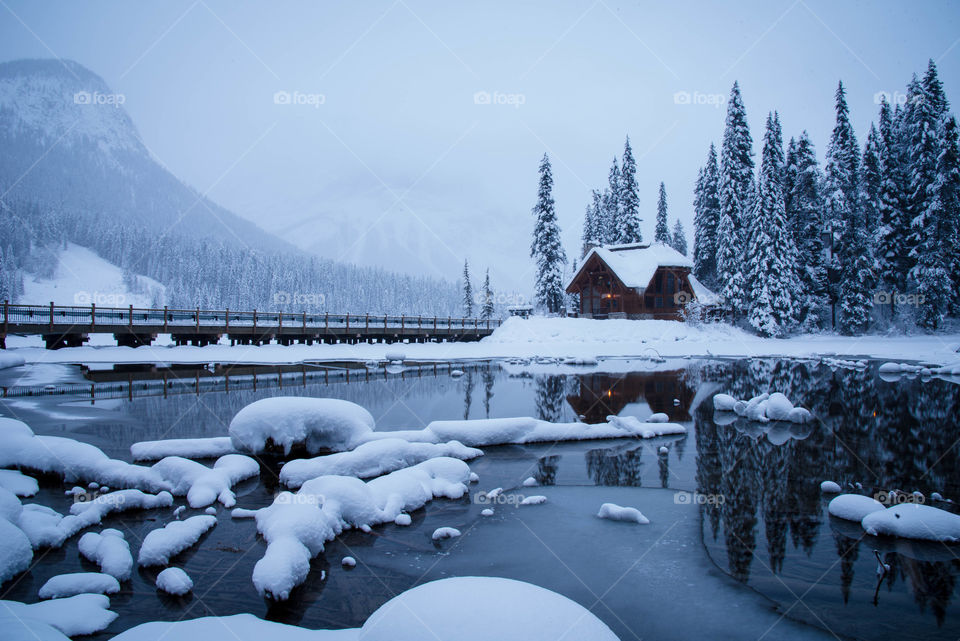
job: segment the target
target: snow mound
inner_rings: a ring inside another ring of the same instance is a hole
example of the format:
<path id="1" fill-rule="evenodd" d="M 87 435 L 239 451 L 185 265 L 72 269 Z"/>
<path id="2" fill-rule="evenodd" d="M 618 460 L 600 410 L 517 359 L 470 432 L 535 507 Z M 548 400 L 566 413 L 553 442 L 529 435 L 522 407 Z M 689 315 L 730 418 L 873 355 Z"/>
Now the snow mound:
<path id="1" fill-rule="evenodd" d="M 71 514 L 64 517 L 59 523 L 59 528 L 67 538 L 83 529 L 100 523 L 105 516 L 111 513 L 135 509 L 153 509 L 173 506 L 173 497 L 167 490 L 155 495 L 148 494 L 135 489 L 129 489 L 103 494 L 88 502 L 76 502 L 70 507 Z"/>
<path id="2" fill-rule="evenodd" d="M 753 398 L 748 401 L 736 399 L 732 396 L 725 394 L 717 394 L 713 396 L 714 410 L 721 412 L 733 411 L 738 415 L 757 422 L 782 421 L 804 424 L 812 421 L 812 415 L 806 408 L 796 407 L 783 393 L 775 392 L 771 394 L 764 393 Z"/>
<path id="3" fill-rule="evenodd" d="M 651 423 L 665 423 L 669 422 L 669 416 L 664 413 L 655 413 L 646 418 L 646 422 Z"/>
<path id="4" fill-rule="evenodd" d="M 324 398 L 274 397 L 257 401 L 241 409 L 231 421 L 229 429 L 231 441 L 237 450 L 259 453 L 271 446 L 282 448 L 287 455 L 295 445 L 304 445 L 309 453 L 316 453 L 324 450 L 341 451 L 353 449 L 376 425 L 371 414 L 361 406 L 340 399 Z"/>
<path id="5" fill-rule="evenodd" d="M 400 513 L 394 520 L 394 523 L 399 526 L 408 526 L 412 523 L 412 519 L 410 515 L 404 513 Z"/>
<path id="6" fill-rule="evenodd" d="M 547 497 L 542 495 L 536 495 L 532 496 L 526 497 L 520 501 L 519 505 L 538 505 L 547 502 Z"/>
<path id="7" fill-rule="evenodd" d="M 612 503 L 604 503 L 601 506 L 597 516 L 604 519 L 631 522 L 639 524 L 648 524 L 649 520 L 636 508 L 620 506 Z"/>
<path id="8" fill-rule="evenodd" d="M 6 350 L 0 350 L 0 369 L 4 369 L 24 365 L 26 361 L 24 357 Z"/>
<path id="9" fill-rule="evenodd" d="M 494 512 L 491 508 L 486 508 L 481 511 L 481 515 L 486 517 L 491 516 L 495 513 Z"/>
<path id="10" fill-rule="evenodd" d="M 350 556 L 342 557 L 341 564 L 344 568 L 352 568 L 356 566 L 356 560 Z"/>
<path id="11" fill-rule="evenodd" d="M 307 459 L 298 459 L 288 462 L 281 468 L 280 481 L 289 487 L 297 488 L 310 479 L 326 475 L 351 476 L 359 478 L 367 478 L 379 476 L 396 470 L 411 466 L 432 458 L 449 457 L 465 460 L 472 459 L 483 455 L 481 450 L 465 446 L 457 441 L 436 444 L 430 443 L 413 443 L 397 438 L 385 438 L 362 444 L 353 450 Z"/>
<path id="12" fill-rule="evenodd" d="M 327 541 L 331 540 L 348 527 L 366 527 L 395 521 L 399 515 L 419 508 L 435 497 L 458 499 L 466 493 L 470 471 L 466 463 L 457 459 L 440 457 L 364 482 L 354 477 L 324 476 L 313 479 L 304 484 L 297 493 L 281 492 L 270 506 L 256 511 L 234 510 L 233 517 L 255 516 L 258 530 L 268 545 L 266 551 L 254 568 L 253 582 L 260 594 L 279 600 L 287 600 L 291 590 L 306 579 L 310 568 L 310 559 L 322 552 Z"/>
<path id="13" fill-rule="evenodd" d="M 38 482 L 34 478 L 27 476 L 16 470 L 0 470 L 0 488 L 6 489 L 20 497 L 29 497 L 34 495 L 39 489 Z"/>
<path id="14" fill-rule="evenodd" d="M 738 400 L 732 396 L 718 392 L 713 398 L 714 408 L 719 411 L 733 411 Z"/>
<path id="15" fill-rule="evenodd" d="M 133 460 L 142 461 L 159 460 L 171 456 L 177 456 L 194 459 L 218 458 L 227 454 L 237 453 L 229 436 L 221 437 L 176 439 L 136 442 L 130 448 Z"/>
<path id="16" fill-rule="evenodd" d="M 568 598 L 551 591 L 525 582 L 495 577 L 456 577 L 430 582 L 408 590 L 388 601 L 371 615 L 360 630 L 359 641 L 419 641 L 423 639 L 435 639 L 463 641 L 556 641 L 560 639 L 602 641 L 618 641 L 612 631 L 591 612 Z M 495 612 L 497 616 L 483 617 L 483 625 L 464 625 L 476 618 L 478 603 L 485 612 Z"/>
<path id="17" fill-rule="evenodd" d="M 460 530 L 452 527 L 440 527 L 435 529 L 431 538 L 435 541 L 451 538 L 455 538 L 461 536 Z"/>
<path id="18" fill-rule="evenodd" d="M 0 451 L 0 467 L 36 470 L 61 475 L 66 482 L 93 481 L 114 487 L 143 489 L 153 492 L 169 489 L 167 483 L 150 469 L 110 458 L 99 448 L 70 438 L 51 436 L 37 436 L 25 423 L 7 418 L 0 418 L 0 431 L 3 435 L 4 446 Z"/>
<path id="19" fill-rule="evenodd" d="M 299 641 L 357 641 L 360 629 L 332 630 L 311 630 L 295 626 L 262 620 L 250 614 L 240 614 L 222 617 L 208 617 L 170 622 L 165 621 L 149 622 L 133 627 L 113 638 L 117 641 L 211 641 L 217 639 L 228 639 L 232 641 L 262 641 L 266 640 Z"/>
<path id="20" fill-rule="evenodd" d="M 20 618 L 8 612 L 0 611 L 0 627 L 4 632 L 4 641 L 69 641 L 69 637 L 50 625 L 38 620 Z"/>
<path id="21" fill-rule="evenodd" d="M 104 630 L 117 618 L 117 614 L 109 610 L 110 601 L 108 597 L 98 594 L 81 594 L 67 598 L 50 600 L 32 604 L 26 604 L 14 601 L 0 601 L 0 610 L 18 619 L 34 620 L 46 623 L 69 637 L 92 634 Z"/>
<path id="22" fill-rule="evenodd" d="M 142 543 L 138 558 L 139 565 L 148 566 L 165 565 L 169 563 L 170 558 L 196 544 L 204 533 L 216 525 L 217 519 L 213 516 L 203 514 L 191 517 L 183 521 L 172 521 L 162 528 L 155 529 L 148 533 Z"/>
<path id="23" fill-rule="evenodd" d="M 192 508 L 206 507 L 217 501 L 229 508 L 235 506 L 236 500 L 231 487 L 242 480 L 258 475 L 260 471 L 259 464 L 252 458 L 236 454 L 228 454 L 218 459 L 212 469 L 194 461 L 177 456 L 165 457 L 151 468 L 158 472 L 164 480 L 171 484 L 173 495 L 186 495 L 188 503 Z"/>
<path id="24" fill-rule="evenodd" d="M 534 487 L 538 486 L 537 480 L 533 477 L 527 477 L 522 483 L 522 487 Z"/>
<path id="25" fill-rule="evenodd" d="M 863 517 L 861 525 L 868 534 L 894 536 L 904 538 L 952 543 L 960 542 L 960 516 L 935 507 L 913 503 L 907 503 L 891 507 L 882 511 L 875 511 Z"/>
<path id="26" fill-rule="evenodd" d="M 184 570 L 175 567 L 171 567 L 164 570 L 159 573 L 156 579 L 156 588 L 171 595 L 181 596 L 187 594 L 192 590 L 194 585 L 192 580 Z"/>
<path id="27" fill-rule="evenodd" d="M 5 518 L 0 517 L 0 541 L 4 541 L 0 548 L 0 585 L 13 577 L 29 568 L 33 558 L 33 551 L 31 543 L 24 532 Z"/>
<path id="28" fill-rule="evenodd" d="M 838 494 L 842 492 L 841 486 L 835 482 L 827 480 L 822 482 L 820 486 L 821 492 L 825 493 Z"/>
<path id="29" fill-rule="evenodd" d="M 78 542 L 78 547 L 80 554 L 89 560 L 98 564 L 103 572 L 112 576 L 122 582 L 130 579 L 133 567 L 133 560 L 129 545 L 124 538 L 123 533 L 115 529 L 108 528 L 99 533 L 89 532 L 83 535 Z"/>
<path id="30" fill-rule="evenodd" d="M 882 511 L 887 510 L 884 505 L 871 497 L 855 494 L 841 494 L 831 500 L 828 506 L 828 512 L 833 516 L 847 520 L 854 521 L 860 521 L 873 512 Z"/>
<path id="31" fill-rule="evenodd" d="M 62 598 L 82 594 L 113 594 L 119 592 L 120 588 L 119 582 L 115 577 L 104 573 L 81 572 L 53 576 L 40 588 L 38 595 L 40 599 Z"/>
<path id="32" fill-rule="evenodd" d="M 686 433 L 686 427 L 675 423 L 659 422 L 652 423 L 642 422 L 636 417 L 632 416 L 621 417 L 617 416 L 608 416 L 609 425 L 628 432 L 637 437 L 644 438 L 651 438 L 668 435 L 682 434 Z"/>

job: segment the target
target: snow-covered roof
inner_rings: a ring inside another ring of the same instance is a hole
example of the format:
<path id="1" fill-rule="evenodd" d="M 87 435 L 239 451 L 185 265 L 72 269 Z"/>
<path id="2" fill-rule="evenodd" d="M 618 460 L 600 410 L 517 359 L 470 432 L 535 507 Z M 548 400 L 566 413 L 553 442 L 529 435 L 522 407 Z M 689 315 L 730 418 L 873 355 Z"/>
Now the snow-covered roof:
<path id="1" fill-rule="evenodd" d="M 567 284 L 567 288 L 574 282 L 594 254 L 599 257 L 614 273 L 624 286 L 641 290 L 646 288 L 658 268 L 665 267 L 693 268 L 693 262 L 687 257 L 667 245 L 660 243 L 649 244 L 636 243 L 592 248 L 584 259 L 580 268 Z"/>
<path id="2" fill-rule="evenodd" d="M 691 273 L 688 275 L 688 279 L 696 299 L 705 305 L 715 305 L 719 304 L 719 296 L 703 284 Z"/>

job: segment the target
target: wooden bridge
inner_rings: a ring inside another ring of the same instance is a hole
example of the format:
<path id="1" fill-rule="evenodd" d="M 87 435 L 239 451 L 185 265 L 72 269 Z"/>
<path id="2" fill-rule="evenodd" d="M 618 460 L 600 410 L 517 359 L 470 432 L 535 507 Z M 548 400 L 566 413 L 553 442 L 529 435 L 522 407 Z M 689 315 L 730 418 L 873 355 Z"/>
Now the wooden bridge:
<path id="1" fill-rule="evenodd" d="M 501 323 L 499 319 L 351 314 L 273 312 L 185 309 L 112 308 L 92 306 L 29 305 L 13 304 L 3 301 L 0 347 L 5 347 L 6 335 L 41 335 L 48 349 L 82 346 L 92 334 L 112 334 L 120 346 L 150 345 L 161 334 L 170 334 L 174 344 L 202 346 L 218 343 L 225 335 L 231 344 L 260 345 L 275 341 L 281 345 L 324 343 L 385 343 L 404 342 L 475 341 L 491 334 Z"/>

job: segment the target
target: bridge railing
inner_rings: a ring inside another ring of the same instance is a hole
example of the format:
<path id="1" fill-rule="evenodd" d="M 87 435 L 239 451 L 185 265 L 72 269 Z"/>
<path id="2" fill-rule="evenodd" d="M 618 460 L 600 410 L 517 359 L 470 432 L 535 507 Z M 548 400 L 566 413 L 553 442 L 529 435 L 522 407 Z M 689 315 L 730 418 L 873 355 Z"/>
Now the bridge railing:
<path id="1" fill-rule="evenodd" d="M 24 325 L 75 326 L 79 330 L 95 332 L 97 326 L 110 327 L 125 326 L 147 328 L 165 333 L 187 328 L 215 328 L 227 332 L 233 327 L 273 329 L 278 328 L 329 329 L 367 331 L 382 329 L 430 331 L 428 330 L 449 330 L 478 331 L 495 329 L 503 321 L 496 319 L 360 314 L 333 314 L 325 312 L 278 312 L 188 309 L 163 308 L 159 309 L 129 307 L 123 308 L 115 307 L 14 304 L 3 302 L 3 333 Z"/>

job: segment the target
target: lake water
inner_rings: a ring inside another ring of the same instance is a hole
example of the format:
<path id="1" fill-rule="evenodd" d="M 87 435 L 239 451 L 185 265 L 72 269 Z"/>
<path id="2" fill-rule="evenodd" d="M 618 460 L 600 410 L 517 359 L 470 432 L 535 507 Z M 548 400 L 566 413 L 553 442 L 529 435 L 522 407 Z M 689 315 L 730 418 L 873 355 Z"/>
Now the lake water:
<path id="1" fill-rule="evenodd" d="M 129 445 L 140 440 L 225 435 L 231 417 L 247 403 L 275 395 L 341 397 L 369 408 L 381 430 L 419 428 L 436 419 L 533 416 L 555 421 L 600 421 L 610 413 L 644 417 L 662 411 L 689 429 L 684 437 L 495 447 L 470 464 L 481 480 L 462 501 L 436 500 L 414 513 L 411 527 L 381 526 L 368 533 L 347 531 L 314 560 L 310 577 L 286 603 L 268 603 L 256 594 L 250 576 L 265 547 L 251 521 L 232 521 L 227 510 L 218 509 L 218 526 L 173 563 L 188 570 L 197 587 L 184 599 L 159 595 L 153 584 L 157 570 L 139 570 L 110 604 L 122 617 L 98 638 L 106 638 L 143 621 L 250 612 L 264 618 L 316 628 L 358 627 L 381 603 L 414 585 L 441 577 L 473 574 L 518 578 L 555 590 L 591 609 L 623 639 L 764 638 L 956 639 L 960 634 L 957 588 L 960 547 L 867 538 L 858 525 L 830 518 L 819 485 L 826 478 L 871 494 L 896 488 L 960 499 L 960 385 L 940 380 L 882 380 L 873 363 L 865 370 L 835 369 L 813 362 L 756 359 L 737 361 L 607 361 L 594 369 L 532 363 L 457 363 L 464 376 L 452 377 L 448 367 L 354 374 L 348 384 L 343 376 L 277 378 L 261 368 L 257 390 L 238 382 L 189 393 L 189 386 L 173 386 L 167 395 L 94 400 L 79 396 L 14 398 L 0 402 L 0 413 L 22 419 L 40 433 L 68 436 L 96 445 L 112 456 L 129 460 Z M 760 424 L 713 414 L 711 396 L 722 391 L 744 399 L 765 391 L 782 391 L 817 417 L 813 425 Z M 0 598 L 35 602 L 38 588 L 53 574 L 97 569 L 78 556 L 75 537 L 58 550 L 38 551 L 34 570 L 0 587 Z M 172 519 L 170 510 L 113 514 L 103 525 L 124 530 L 135 554 L 145 533 Z M 271 503 L 281 461 L 264 459 L 260 476 L 238 486 L 238 507 L 257 508 Z M 46 370 L 19 368 L 3 372 L 0 385 L 56 379 L 60 383 L 84 383 L 79 367 L 49 366 Z M 600 520 L 594 516 L 603 501 L 638 507 L 652 522 L 644 527 Z M 62 485 L 48 480 L 34 501 L 66 513 L 70 506 Z M 478 490 L 507 487 L 511 503 L 496 506 L 494 517 L 481 517 Z M 464 536 L 435 544 L 429 536 L 439 526 L 456 526 Z M 547 495 L 544 505 L 513 507 L 516 497 Z M 876 553 L 893 569 L 878 582 Z M 348 554 L 357 558 L 357 568 L 344 570 L 339 560 Z M 520 485 L 530 475 L 540 483 L 536 489 Z M 169 375 L 187 379 L 195 374 L 176 369 Z M 478 617 L 496 616 L 477 603 Z"/>

